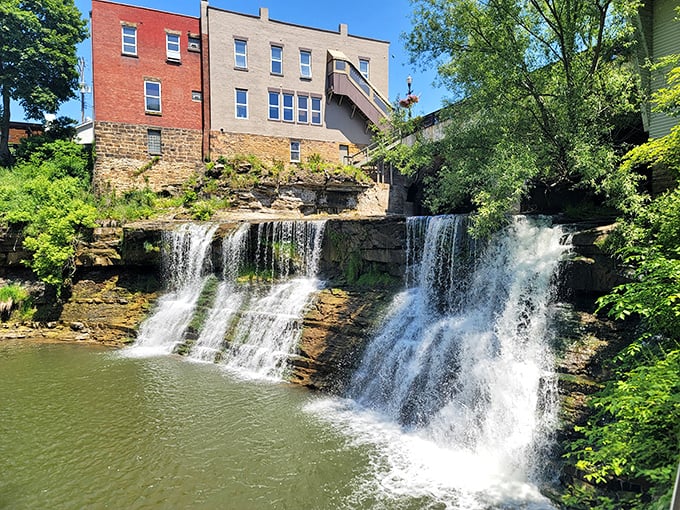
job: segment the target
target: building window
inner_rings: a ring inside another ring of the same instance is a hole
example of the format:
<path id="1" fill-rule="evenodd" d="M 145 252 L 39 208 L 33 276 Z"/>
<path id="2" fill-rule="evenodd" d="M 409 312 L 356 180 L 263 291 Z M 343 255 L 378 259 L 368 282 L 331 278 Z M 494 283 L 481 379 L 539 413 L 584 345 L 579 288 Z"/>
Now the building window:
<path id="1" fill-rule="evenodd" d="M 271 45 L 271 74 L 282 75 L 284 70 L 282 68 L 283 62 L 282 58 L 283 48 L 279 46 L 275 46 Z"/>
<path id="2" fill-rule="evenodd" d="M 293 162 L 300 162 L 300 141 L 291 141 L 290 144 L 290 161 Z"/>
<path id="3" fill-rule="evenodd" d="M 147 129 L 147 135 L 148 153 L 151 155 L 161 155 L 161 147 L 162 149 L 161 140 L 161 131 L 157 129 Z"/>
<path id="4" fill-rule="evenodd" d="M 368 59 L 359 59 L 359 70 L 361 74 L 364 78 L 368 80 L 369 79 L 370 69 L 370 64 Z"/>
<path id="5" fill-rule="evenodd" d="M 311 123 L 315 125 L 322 125 L 321 104 L 321 97 L 311 97 Z"/>
<path id="6" fill-rule="evenodd" d="M 145 109 L 147 113 L 161 113 L 161 83 L 156 81 L 144 81 L 145 89 Z"/>
<path id="7" fill-rule="evenodd" d="M 201 45 L 201 40 L 199 36 L 192 35 L 188 35 L 188 50 L 191 51 L 200 51 Z"/>
<path id="8" fill-rule="evenodd" d="M 305 50 L 300 50 L 300 74 L 302 78 L 312 78 L 311 57 L 311 51 Z"/>
<path id="9" fill-rule="evenodd" d="M 180 45 L 180 35 L 173 33 L 166 33 L 166 55 L 168 60 L 172 60 L 177 61 L 181 60 Z"/>
<path id="10" fill-rule="evenodd" d="M 235 102 L 236 118 L 244 119 L 248 119 L 248 91 L 245 89 L 236 89 L 235 94 Z"/>
<path id="11" fill-rule="evenodd" d="M 294 122 L 294 95 L 290 93 L 283 93 L 283 121 L 288 122 Z"/>
<path id="12" fill-rule="evenodd" d="M 122 53 L 126 55 L 130 55 L 137 56 L 137 31 L 136 27 L 124 25 L 122 28 Z"/>
<path id="13" fill-rule="evenodd" d="M 340 144 L 339 146 L 339 150 L 340 162 L 344 165 L 345 165 L 349 164 L 348 160 L 349 156 L 349 146 L 345 144 Z"/>
<path id="14" fill-rule="evenodd" d="M 274 92 L 270 91 L 268 94 L 269 100 L 268 98 L 269 109 L 268 118 L 271 120 L 280 120 L 280 96 L 278 92 Z"/>
<path id="15" fill-rule="evenodd" d="M 247 41 L 238 39 L 234 41 L 235 67 L 241 69 L 247 69 Z"/>
<path id="16" fill-rule="evenodd" d="M 305 124 L 309 122 L 309 97 L 305 95 L 298 95 L 298 123 L 303 123 Z"/>
<path id="17" fill-rule="evenodd" d="M 202 100 L 202 95 L 201 91 L 192 91 L 191 96 L 192 101 L 196 101 L 199 102 Z"/>

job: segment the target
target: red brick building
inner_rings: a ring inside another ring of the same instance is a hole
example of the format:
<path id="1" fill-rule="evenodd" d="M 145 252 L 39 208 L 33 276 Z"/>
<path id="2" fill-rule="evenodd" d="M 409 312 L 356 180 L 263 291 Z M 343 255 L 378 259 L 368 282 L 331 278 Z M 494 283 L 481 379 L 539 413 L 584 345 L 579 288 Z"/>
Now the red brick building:
<path id="1" fill-rule="evenodd" d="M 101 191 L 111 188 L 122 190 L 149 185 L 155 189 L 181 184 L 196 170 L 202 159 L 201 142 L 202 136 L 201 51 L 200 23 L 198 18 L 100 0 L 92 0 L 91 16 L 93 83 L 96 151 L 95 186 Z"/>
<path id="2" fill-rule="evenodd" d="M 19 122 L 11 121 L 9 128 L 9 146 L 13 147 L 19 144 L 22 139 L 32 136 L 43 134 L 43 128 L 42 124 L 26 122 Z"/>

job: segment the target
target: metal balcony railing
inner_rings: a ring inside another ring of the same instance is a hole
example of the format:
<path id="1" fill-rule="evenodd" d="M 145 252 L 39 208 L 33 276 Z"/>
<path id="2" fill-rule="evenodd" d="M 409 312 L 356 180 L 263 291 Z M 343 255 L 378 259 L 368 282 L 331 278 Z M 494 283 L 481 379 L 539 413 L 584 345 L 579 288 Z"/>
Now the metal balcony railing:
<path id="1" fill-rule="evenodd" d="M 341 52 L 328 50 L 329 56 L 327 68 L 327 90 L 333 94 L 347 96 L 369 121 L 380 127 L 380 121 L 388 116 L 391 110 L 389 102 L 360 72 Z"/>

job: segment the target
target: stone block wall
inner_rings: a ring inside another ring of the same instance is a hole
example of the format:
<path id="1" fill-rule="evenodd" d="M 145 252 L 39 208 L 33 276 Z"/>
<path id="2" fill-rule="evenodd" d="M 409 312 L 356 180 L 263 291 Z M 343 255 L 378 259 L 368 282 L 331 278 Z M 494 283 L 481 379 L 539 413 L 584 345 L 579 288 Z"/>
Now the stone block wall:
<path id="1" fill-rule="evenodd" d="M 290 140 L 299 140 L 295 138 L 275 137 L 250 134 L 211 131 L 210 136 L 210 151 L 211 159 L 215 160 L 221 156 L 229 158 L 239 154 L 244 155 L 252 154 L 265 161 L 278 160 L 288 164 L 290 160 Z M 304 139 L 300 139 L 300 161 L 305 163 L 311 154 L 319 154 L 325 161 L 341 163 L 339 149 L 341 145 L 348 145 L 350 155 L 360 151 L 362 147 L 351 143 L 333 142 Z"/>
<path id="2" fill-rule="evenodd" d="M 169 128 L 159 128 L 154 126 L 104 122 L 95 122 L 96 159 L 94 173 L 94 185 L 97 192 L 105 192 L 111 188 L 119 192 L 148 186 L 155 191 L 178 187 L 194 173 L 202 168 L 202 135 L 200 130 Z M 148 151 L 148 129 L 157 129 L 161 131 L 161 153 L 157 160 Z"/>

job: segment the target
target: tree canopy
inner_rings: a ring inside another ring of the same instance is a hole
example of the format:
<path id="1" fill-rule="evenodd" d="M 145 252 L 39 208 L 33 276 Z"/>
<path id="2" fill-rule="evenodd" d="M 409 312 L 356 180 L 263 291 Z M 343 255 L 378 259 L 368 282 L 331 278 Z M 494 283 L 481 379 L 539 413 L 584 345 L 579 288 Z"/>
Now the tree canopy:
<path id="1" fill-rule="evenodd" d="M 0 93 L 2 100 L 0 107 L 0 163 L 8 161 L 10 156 L 8 145 L 11 100 L 18 101 L 29 118 L 40 119 L 44 113 L 55 113 L 61 103 L 73 97 L 78 79 L 76 45 L 84 40 L 87 35 L 86 23 L 72 0 L 3 0 L 0 4 Z"/>
<path id="2" fill-rule="evenodd" d="M 639 5 L 635 0 L 625 0 L 615 3 L 607 0 L 414 0 L 413 30 L 407 36 L 407 46 L 414 62 L 428 65 L 437 62 L 440 77 L 459 101 L 446 137 L 436 148 L 441 168 L 433 178 L 427 194 L 429 207 L 436 212 L 445 212 L 470 199 L 476 207 L 478 228 L 494 228 L 536 181 L 551 186 L 580 186 L 599 190 L 603 180 L 616 166 L 612 132 L 617 119 L 635 114 L 638 79 L 630 60 L 624 56 L 631 44 L 632 26 L 626 21 Z"/>
<path id="3" fill-rule="evenodd" d="M 584 437 L 572 444 L 569 456 L 585 478 L 597 486 L 605 486 L 613 481 L 631 481 L 643 487 L 643 494 L 631 494 L 626 498 L 615 499 L 608 494 L 571 487 L 565 498 L 570 508 L 609 509 L 666 509 L 670 504 L 680 448 L 680 188 L 675 187 L 653 198 L 641 194 L 625 204 L 624 212 L 611 243 L 612 248 L 630 270 L 631 280 L 600 299 L 598 304 L 614 318 L 638 317 L 641 322 L 641 336 L 614 359 L 614 376 L 590 402 L 593 413 L 586 426 L 578 428 Z M 680 124 L 665 136 L 636 147 L 626 154 L 617 173 L 632 173 L 638 165 L 659 166 L 680 179 Z M 680 54 L 662 60 L 657 67 L 675 63 L 667 76 L 669 86 L 659 89 L 653 96 L 656 110 L 678 116 L 680 111 Z"/>

